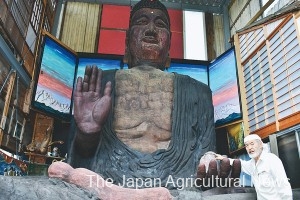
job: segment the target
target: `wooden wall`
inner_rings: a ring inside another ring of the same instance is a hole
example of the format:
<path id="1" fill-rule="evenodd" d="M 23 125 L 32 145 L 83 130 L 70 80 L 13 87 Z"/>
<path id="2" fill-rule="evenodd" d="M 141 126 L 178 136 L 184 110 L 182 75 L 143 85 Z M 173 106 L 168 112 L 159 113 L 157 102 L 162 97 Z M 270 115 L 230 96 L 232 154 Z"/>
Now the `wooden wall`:
<path id="1" fill-rule="evenodd" d="M 213 15 L 213 22 L 214 40 L 213 46 L 215 53 L 215 58 L 219 56 L 226 51 L 224 41 L 227 42 L 225 41 L 224 32 L 224 28 L 223 15 Z"/>
<path id="2" fill-rule="evenodd" d="M 79 2 L 67 2 L 66 8 L 65 10 L 61 36 L 61 41 L 76 52 L 92 52 L 90 53 L 96 52 L 99 24 L 99 19 L 101 12 L 101 4 L 91 4 Z"/>
<path id="3" fill-rule="evenodd" d="M 250 19 L 254 17 L 256 13 L 260 10 L 261 6 L 259 0 L 234 0 L 230 1 L 232 2 L 229 7 L 230 29 L 232 37 L 236 32 L 237 31 L 245 27 L 250 20 Z"/>

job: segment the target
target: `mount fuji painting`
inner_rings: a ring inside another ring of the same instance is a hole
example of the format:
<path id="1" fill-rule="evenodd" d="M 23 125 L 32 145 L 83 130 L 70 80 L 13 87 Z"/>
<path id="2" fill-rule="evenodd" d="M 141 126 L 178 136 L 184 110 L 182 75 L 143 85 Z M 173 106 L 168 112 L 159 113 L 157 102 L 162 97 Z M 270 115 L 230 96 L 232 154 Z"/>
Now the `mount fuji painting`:
<path id="1" fill-rule="evenodd" d="M 233 48 L 232 48 L 220 56 L 214 61 L 209 65 L 209 85 L 212 91 L 213 99 L 214 111 L 215 125 L 220 126 L 231 122 L 241 118 L 241 110 L 239 96 L 239 92 L 238 88 L 236 66 L 235 53 Z"/>
<path id="2" fill-rule="evenodd" d="M 56 117 L 68 119 L 71 111 L 71 102 L 73 85 L 74 81 L 76 61 L 77 60 L 76 56 L 69 51 L 58 43 L 49 37 L 45 37 L 43 53 L 42 54 L 41 65 L 37 82 L 35 94 L 33 104 L 34 107 L 38 109 L 51 114 Z"/>

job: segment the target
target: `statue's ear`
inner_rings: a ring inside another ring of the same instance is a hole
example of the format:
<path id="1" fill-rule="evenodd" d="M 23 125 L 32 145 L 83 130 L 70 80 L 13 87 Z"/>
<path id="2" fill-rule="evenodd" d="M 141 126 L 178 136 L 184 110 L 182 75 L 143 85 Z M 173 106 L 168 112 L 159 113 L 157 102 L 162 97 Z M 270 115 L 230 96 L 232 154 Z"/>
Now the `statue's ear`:
<path id="1" fill-rule="evenodd" d="M 129 60 L 129 54 L 127 48 L 125 49 L 125 53 L 123 57 L 123 62 L 124 64 L 128 64 Z"/>
<path id="2" fill-rule="evenodd" d="M 130 57 L 129 46 L 128 48 L 129 42 L 129 36 L 128 38 L 129 34 L 129 30 L 126 31 L 125 46 L 125 53 L 123 58 L 123 62 L 124 64 L 128 64 L 129 62 Z"/>
<path id="3" fill-rule="evenodd" d="M 170 53 L 169 51 L 165 66 L 166 69 L 169 68 L 171 63 Z M 172 36 L 172 32 L 170 30 L 170 41 L 171 41 Z M 169 49 L 170 51 L 171 45 L 170 43 L 172 42 L 169 43 L 170 47 L 169 45 Z"/>
<path id="4" fill-rule="evenodd" d="M 166 60 L 165 67 L 166 69 L 170 67 L 171 61 L 171 59 L 168 53 L 168 56 Z"/>

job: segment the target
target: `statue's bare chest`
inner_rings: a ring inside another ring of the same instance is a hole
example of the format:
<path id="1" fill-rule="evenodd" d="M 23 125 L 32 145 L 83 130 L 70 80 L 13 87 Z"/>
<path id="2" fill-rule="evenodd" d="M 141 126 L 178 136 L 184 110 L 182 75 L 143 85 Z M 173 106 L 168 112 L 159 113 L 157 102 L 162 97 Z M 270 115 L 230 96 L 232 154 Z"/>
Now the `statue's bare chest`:
<path id="1" fill-rule="evenodd" d="M 151 152 L 159 148 L 166 148 L 170 139 L 171 133 L 171 119 L 173 100 L 173 83 L 174 75 L 169 73 L 165 73 L 159 70 L 153 69 L 155 70 L 145 71 L 137 69 L 132 69 L 130 70 L 121 70 L 116 73 L 115 111 L 114 126 L 118 136 L 124 143 L 138 150 L 142 151 L 146 148 L 145 152 Z"/>

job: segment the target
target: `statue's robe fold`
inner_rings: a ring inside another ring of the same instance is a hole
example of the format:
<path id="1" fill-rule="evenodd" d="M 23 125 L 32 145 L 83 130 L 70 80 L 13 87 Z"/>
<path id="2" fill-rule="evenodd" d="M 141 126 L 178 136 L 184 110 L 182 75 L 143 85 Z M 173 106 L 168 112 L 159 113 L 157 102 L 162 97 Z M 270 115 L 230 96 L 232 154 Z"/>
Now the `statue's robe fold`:
<path id="1" fill-rule="evenodd" d="M 144 187 L 154 186 L 161 186 L 171 188 L 177 187 L 176 182 L 178 178 L 195 178 L 198 164 L 202 155 L 206 152 L 215 150 L 215 136 L 212 99 L 211 91 L 208 86 L 185 75 L 175 74 L 174 83 L 174 91 L 172 115 L 172 129 L 171 140 L 168 148 L 164 149 L 158 150 L 150 154 L 146 153 L 142 153 L 132 149 L 119 140 L 113 129 L 114 109 L 114 102 L 115 70 L 111 71 L 104 71 L 103 75 L 102 86 L 108 81 L 112 81 L 112 107 L 106 123 L 101 133 L 99 144 L 95 153 L 92 157 L 85 158 L 80 155 L 74 144 L 76 126 L 73 120 L 72 124 L 73 128 L 72 135 L 70 139 L 70 147 L 68 163 L 75 167 L 84 167 L 102 175 L 105 179 L 109 178 L 113 179 L 114 183 L 123 185 L 132 180 L 139 180 L 140 182 L 135 184 L 148 184 Z"/>

